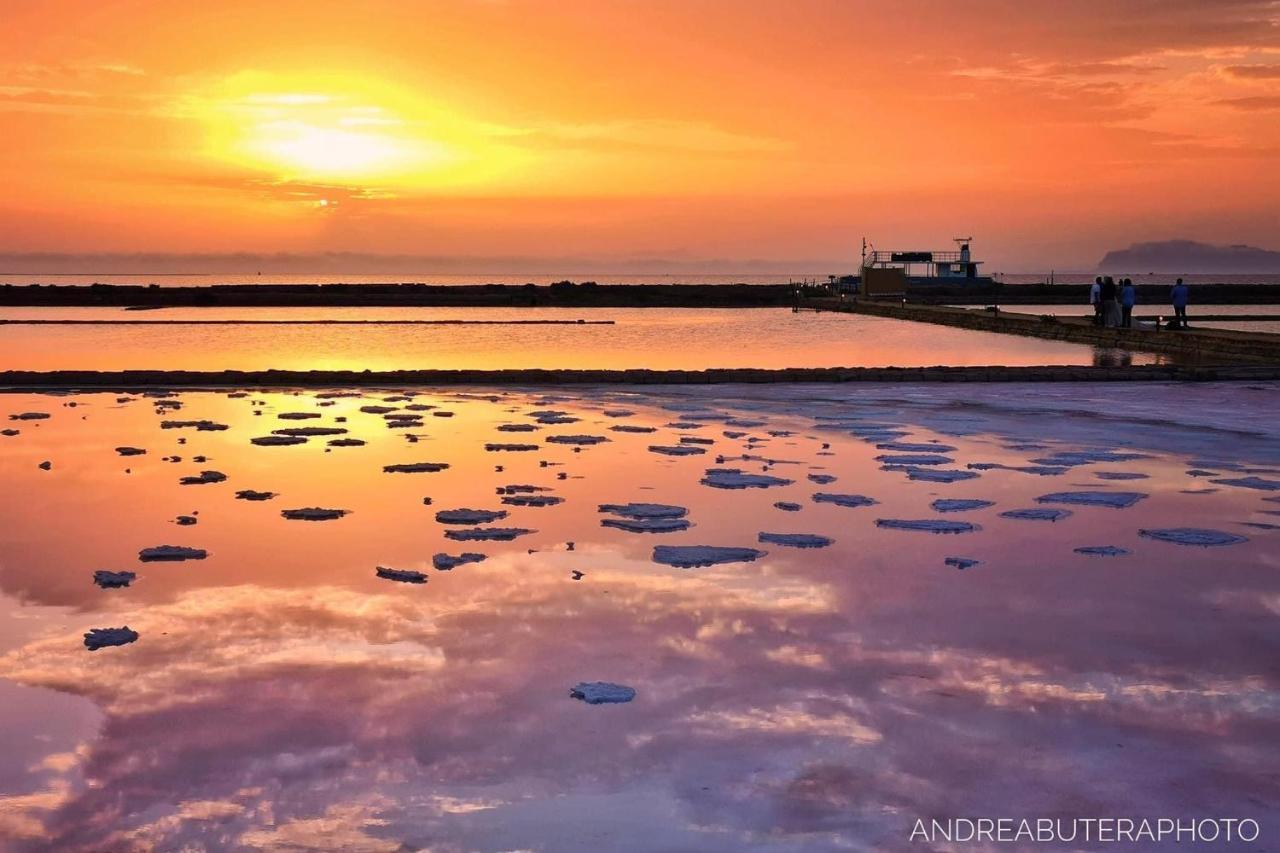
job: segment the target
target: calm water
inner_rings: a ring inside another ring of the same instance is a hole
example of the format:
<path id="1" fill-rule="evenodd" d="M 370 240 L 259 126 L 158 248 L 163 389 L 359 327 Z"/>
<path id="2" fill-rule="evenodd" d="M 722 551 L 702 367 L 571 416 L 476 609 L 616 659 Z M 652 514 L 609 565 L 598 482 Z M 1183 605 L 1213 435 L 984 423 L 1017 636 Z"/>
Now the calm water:
<path id="1" fill-rule="evenodd" d="M 321 399 L 316 393 L 181 394 L 181 408 L 161 415 L 147 397 L 2 395 L 0 421 L 20 432 L 0 440 L 0 848 L 17 850 L 220 849 L 401 850 L 808 850 L 905 848 L 915 818 L 942 815 L 1251 817 L 1268 833 L 1280 813 L 1280 538 L 1280 383 L 1196 385 L 777 387 L 448 393 Z M 648 535 L 603 526 L 600 503 L 658 502 L 687 508 L 688 530 Z M 462 508 L 510 511 L 492 525 L 532 530 L 511 542 L 454 542 L 434 512 Z M 757 559 L 683 570 L 655 561 L 655 544 L 758 548 Z M 346 429 L 366 446 L 255 447 L 249 439 L 300 425 Z M 630 704 L 589 706 L 568 696 L 577 682 L 614 681 L 637 689 Z M 1239 538 L 1212 549 L 1150 539 L 1139 530 L 1201 527 Z M 770 488 L 727 490 L 699 483 L 714 466 L 785 479 Z M 1050 492 L 1137 493 L 1128 509 L 1038 502 Z M 506 505 L 495 491 L 512 483 L 538 486 L 563 503 L 539 508 Z M 951 535 L 878 527 L 877 519 L 969 522 L 975 530 Z M 139 549 L 165 544 L 207 549 L 205 560 L 142 564 Z M 86 651 L 83 632 L 127 625 L 140 635 L 131 645 Z M 835 541 L 815 550 L 760 543 L 758 533 L 813 533 Z M 280 511 L 304 506 L 351 510 L 337 521 L 287 521 Z M 104 591 L 91 581 L 95 569 L 136 571 L 131 587 Z M 443 572 L 431 567 L 435 552 L 487 554 L 487 559 Z M 423 415 L 422 426 L 393 430 L 371 404 Z M 879 503 L 855 509 L 814 500 L 819 492 L 864 495 Z M 377 565 L 426 573 L 425 586 L 375 578 Z M 692 438 L 706 454 L 673 458 L 647 449 Z M 384 464 L 448 462 L 439 473 L 384 474 Z M 160 429 L 162 419 L 211 419 L 228 430 Z M 938 498 L 991 500 L 991 507 L 941 514 Z M 1056 522 L 1001 517 L 1026 508 L 1070 510 Z M 926 451 L 945 461 L 897 468 L 890 456 Z M 575 434 L 609 438 L 579 451 L 547 439 Z M 980 475 L 948 484 L 915 478 L 935 469 Z M 225 483 L 178 485 L 202 469 L 226 473 Z M 486 442 L 535 444 L 533 452 L 486 451 Z M 279 493 L 269 501 L 236 500 L 241 488 Z M 1082 556 L 1083 546 L 1116 546 L 1123 556 Z M 1079 451 L 1132 454 L 1088 463 Z M 49 412 L 48 420 L 8 420 L 21 412 Z M 500 432 L 500 424 L 537 425 L 533 432 Z M 147 453 L 124 458 L 112 449 L 128 444 Z M 981 561 L 959 571 L 946 558 Z"/>
<path id="2" fill-rule="evenodd" d="M 107 325 L 85 326 L 0 325 L 0 365 L 5 369 L 228 369 L 599 368 L 700 369 L 714 367 L 932 366 L 937 365 L 1079 365 L 1126 360 L 1146 365 L 1169 357 L 1095 349 L 1088 346 L 869 317 L 773 309 L 372 308 L 266 309 L 170 309 L 140 312 L 117 309 L 54 309 L 16 308 L 0 311 L 0 318 L 156 320 L 309 319 L 614 320 L 612 325 L 325 326 L 179 325 Z"/>

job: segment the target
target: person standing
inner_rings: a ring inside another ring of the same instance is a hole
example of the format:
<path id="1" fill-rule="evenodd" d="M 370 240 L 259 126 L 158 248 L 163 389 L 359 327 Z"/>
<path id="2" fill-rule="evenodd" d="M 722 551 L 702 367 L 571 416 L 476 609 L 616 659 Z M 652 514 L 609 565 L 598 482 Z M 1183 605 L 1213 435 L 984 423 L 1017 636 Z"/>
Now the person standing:
<path id="1" fill-rule="evenodd" d="M 1118 295 L 1117 286 L 1112 276 L 1105 276 L 1101 288 L 1101 297 L 1103 324 L 1106 327 L 1118 327 L 1120 318 L 1117 299 Z"/>
<path id="2" fill-rule="evenodd" d="M 1171 292 L 1171 299 L 1175 314 L 1174 327 L 1184 329 L 1188 328 L 1187 321 L 1187 307 L 1189 300 L 1189 288 L 1184 283 L 1182 278 L 1178 278 Z"/>
<path id="3" fill-rule="evenodd" d="M 1125 277 L 1121 290 L 1121 297 L 1120 301 L 1121 305 L 1122 317 L 1121 324 L 1123 328 L 1132 328 L 1132 315 L 1133 309 L 1136 303 L 1136 289 L 1131 279 Z"/>
<path id="4" fill-rule="evenodd" d="M 1101 326 L 1103 321 L 1102 310 L 1101 291 L 1103 280 L 1101 276 L 1097 276 L 1090 290 L 1090 303 L 1094 311 L 1094 324 Z"/>

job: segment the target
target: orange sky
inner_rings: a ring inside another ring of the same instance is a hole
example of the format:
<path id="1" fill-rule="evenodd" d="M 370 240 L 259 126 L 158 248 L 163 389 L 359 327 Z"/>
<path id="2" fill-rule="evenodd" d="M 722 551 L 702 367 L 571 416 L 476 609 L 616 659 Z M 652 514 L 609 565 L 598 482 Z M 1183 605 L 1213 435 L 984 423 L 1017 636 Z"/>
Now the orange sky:
<path id="1" fill-rule="evenodd" d="M 854 258 L 863 233 L 882 246 L 945 247 L 953 235 L 971 234 L 993 270 L 1088 267 L 1105 251 L 1138 240 L 1176 237 L 1280 246 L 1280 3 L 1257 0 L 1076 0 L 1070 3 L 1005 0 L 732 0 L 500 0 L 323 2 L 82 0 L 4 0 L 0 33 L 0 102 L 5 154 L 0 160 L 0 252 L 375 252 L 460 256 L 552 256 L 805 259 Z"/>

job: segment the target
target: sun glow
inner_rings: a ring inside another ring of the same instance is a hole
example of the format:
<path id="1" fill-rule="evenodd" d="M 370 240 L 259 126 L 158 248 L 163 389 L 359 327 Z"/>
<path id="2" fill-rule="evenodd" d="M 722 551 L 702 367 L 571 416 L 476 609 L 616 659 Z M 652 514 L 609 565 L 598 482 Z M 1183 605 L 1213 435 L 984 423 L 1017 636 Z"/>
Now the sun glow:
<path id="1" fill-rule="evenodd" d="M 512 154 L 493 139 L 487 127 L 383 83 L 341 75 L 281 78 L 254 73 L 235 75 L 211 92 L 190 98 L 185 111 L 199 118 L 206 129 L 206 153 L 212 158 L 264 173 L 273 181 L 339 184 L 362 188 L 377 187 L 385 194 L 400 189 L 456 188 L 476 183 L 511 166 Z"/>

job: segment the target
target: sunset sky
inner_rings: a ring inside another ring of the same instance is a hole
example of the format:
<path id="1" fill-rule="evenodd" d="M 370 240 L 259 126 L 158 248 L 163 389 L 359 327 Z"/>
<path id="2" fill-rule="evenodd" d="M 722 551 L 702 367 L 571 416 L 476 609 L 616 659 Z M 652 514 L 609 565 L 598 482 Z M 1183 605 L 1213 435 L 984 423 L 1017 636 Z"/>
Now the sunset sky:
<path id="1" fill-rule="evenodd" d="M 1257 0 L 1056 0 L 788 0 L 649 0 L 453 0 L 122 2 L 118 0 L 4 0 L 0 13 L 0 107 L 5 149 L 0 162 L 0 253 L 349 251 L 475 257 L 478 270 L 509 256 L 806 260 L 855 258 L 862 234 L 883 246 L 946 247 L 953 236 L 972 234 L 992 270 L 1088 268 L 1104 251 L 1141 240 L 1179 237 L 1280 247 L 1280 3 Z"/>

